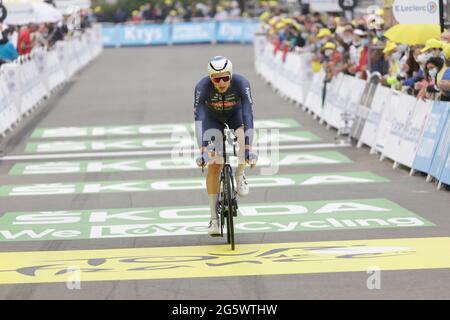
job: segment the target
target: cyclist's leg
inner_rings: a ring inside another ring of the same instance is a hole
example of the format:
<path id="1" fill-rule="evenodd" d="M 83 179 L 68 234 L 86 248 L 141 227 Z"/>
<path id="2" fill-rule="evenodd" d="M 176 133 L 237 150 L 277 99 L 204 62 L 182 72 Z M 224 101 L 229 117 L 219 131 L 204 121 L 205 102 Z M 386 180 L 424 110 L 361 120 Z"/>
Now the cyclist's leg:
<path id="1" fill-rule="evenodd" d="M 218 196 L 220 189 L 220 174 L 222 166 L 222 162 L 217 150 L 220 150 L 221 146 L 222 138 L 222 134 L 224 125 L 220 122 L 214 118 L 210 117 L 203 121 L 203 126 L 205 126 L 205 137 L 202 138 L 208 141 L 214 136 L 215 140 L 214 144 L 216 151 L 212 154 L 210 154 L 211 158 L 208 164 L 208 167 L 206 180 L 206 184 L 211 215 L 211 220 L 218 220 L 217 211 L 217 202 Z"/>
<path id="2" fill-rule="evenodd" d="M 234 133 L 237 138 L 239 148 L 238 157 L 238 166 L 236 172 L 236 177 L 243 177 L 246 165 L 245 158 L 245 136 L 244 127 L 243 123 L 242 110 L 237 110 L 235 114 L 231 118 L 229 122 L 230 129 L 233 129 Z"/>
<path id="3" fill-rule="evenodd" d="M 249 189 L 245 179 L 245 170 L 246 166 L 245 155 L 245 135 L 242 117 L 242 112 L 240 109 L 232 118 L 230 122 L 230 128 L 234 130 L 234 133 L 237 138 L 239 148 L 238 157 L 238 165 L 235 174 L 236 184 L 237 190 L 240 196 L 245 196 L 249 193 Z"/>

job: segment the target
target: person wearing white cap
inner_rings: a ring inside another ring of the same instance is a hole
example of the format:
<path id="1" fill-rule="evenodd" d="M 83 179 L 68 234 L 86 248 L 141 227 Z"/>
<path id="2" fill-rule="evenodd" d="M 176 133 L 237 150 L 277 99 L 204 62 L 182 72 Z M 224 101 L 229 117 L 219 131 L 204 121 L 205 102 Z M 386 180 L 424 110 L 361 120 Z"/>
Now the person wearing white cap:
<path id="1" fill-rule="evenodd" d="M 353 41 L 349 51 L 350 55 L 350 63 L 353 65 L 357 65 L 359 62 L 361 53 L 365 44 L 363 40 L 365 40 L 364 38 L 366 35 L 365 31 L 364 31 L 360 29 L 355 29 L 353 32 Z"/>

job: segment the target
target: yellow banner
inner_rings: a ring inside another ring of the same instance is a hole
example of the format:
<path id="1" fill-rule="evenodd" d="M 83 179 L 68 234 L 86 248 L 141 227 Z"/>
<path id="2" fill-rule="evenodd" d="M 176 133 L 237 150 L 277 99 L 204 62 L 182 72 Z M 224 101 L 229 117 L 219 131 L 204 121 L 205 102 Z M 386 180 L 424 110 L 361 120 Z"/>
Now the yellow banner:
<path id="1" fill-rule="evenodd" d="M 373 267 L 378 267 L 381 271 L 444 268 L 450 268 L 450 237 L 445 237 L 428 238 L 336 241 L 330 242 L 314 242 L 237 245 L 236 251 L 231 251 L 228 245 L 122 249 L 0 253 L 0 284 L 69 282 L 152 279 L 163 279 L 209 277 L 249 276 L 260 275 L 323 273 L 366 271 Z"/>

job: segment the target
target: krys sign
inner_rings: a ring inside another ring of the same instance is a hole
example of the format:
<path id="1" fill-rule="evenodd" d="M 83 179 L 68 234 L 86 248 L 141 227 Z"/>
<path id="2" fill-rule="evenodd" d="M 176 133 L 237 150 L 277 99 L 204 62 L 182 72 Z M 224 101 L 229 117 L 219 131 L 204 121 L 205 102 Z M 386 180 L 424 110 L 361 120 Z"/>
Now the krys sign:
<path id="1" fill-rule="evenodd" d="M 401 24 L 433 24 L 440 25 L 440 19 L 439 0 L 395 0 L 392 7 L 394 18 Z"/>

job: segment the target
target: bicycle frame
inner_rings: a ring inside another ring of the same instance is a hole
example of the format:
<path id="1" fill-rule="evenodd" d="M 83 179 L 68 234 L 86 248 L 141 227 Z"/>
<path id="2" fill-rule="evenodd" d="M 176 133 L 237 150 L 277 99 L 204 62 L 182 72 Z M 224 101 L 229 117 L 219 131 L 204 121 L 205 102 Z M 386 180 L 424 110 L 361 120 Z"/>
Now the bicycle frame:
<path id="1" fill-rule="evenodd" d="M 235 250 L 234 229 L 233 217 L 237 215 L 237 204 L 235 188 L 233 178 L 233 170 L 228 161 L 226 150 L 226 143 L 228 142 L 233 145 L 233 153 L 236 157 L 236 143 L 237 139 L 236 137 L 232 138 L 228 125 L 225 123 L 225 129 L 222 133 L 223 162 L 223 166 L 220 175 L 220 189 L 218 203 L 220 210 L 217 210 L 217 214 L 220 215 L 220 223 L 221 235 L 223 238 L 223 228 L 225 223 L 227 227 L 227 242 L 231 245 L 231 249 Z M 226 128 L 227 132 L 225 135 L 225 130 Z M 224 222 L 226 217 L 226 223 Z"/>

